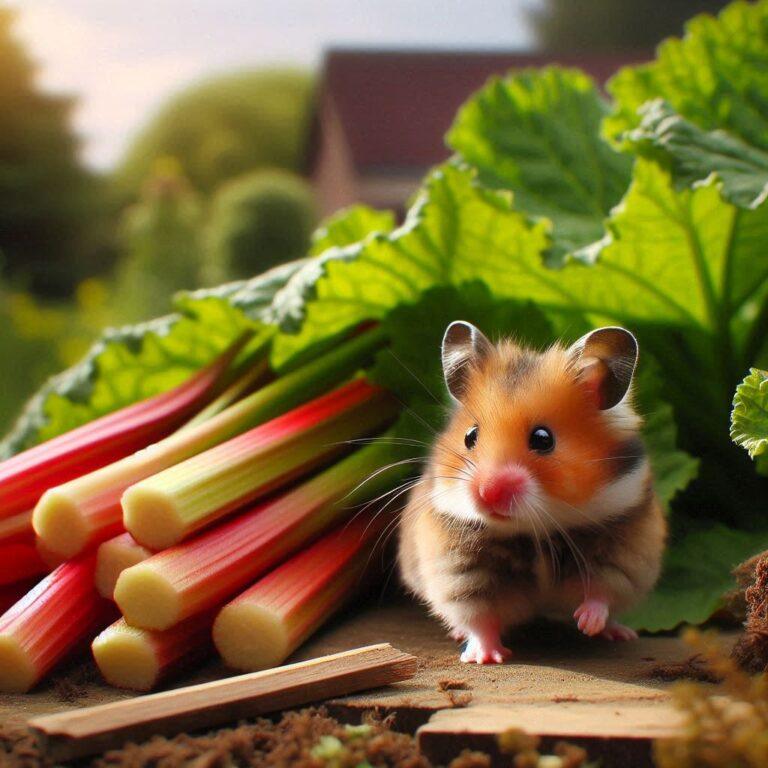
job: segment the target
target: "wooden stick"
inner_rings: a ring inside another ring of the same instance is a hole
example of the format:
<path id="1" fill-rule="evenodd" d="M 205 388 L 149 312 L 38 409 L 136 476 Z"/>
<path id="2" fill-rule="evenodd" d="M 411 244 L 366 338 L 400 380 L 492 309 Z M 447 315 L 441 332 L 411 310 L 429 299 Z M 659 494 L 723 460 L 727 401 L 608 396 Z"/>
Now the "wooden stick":
<path id="1" fill-rule="evenodd" d="M 128 741 L 141 741 L 155 735 L 170 735 L 185 731 L 202 730 L 267 713 L 387 685 L 414 677 L 418 659 L 385 643 L 361 648 L 273 669 L 93 707 L 36 718 L 28 722 L 41 742 L 41 746 L 54 761 L 66 761 L 95 754 L 121 746 Z"/>

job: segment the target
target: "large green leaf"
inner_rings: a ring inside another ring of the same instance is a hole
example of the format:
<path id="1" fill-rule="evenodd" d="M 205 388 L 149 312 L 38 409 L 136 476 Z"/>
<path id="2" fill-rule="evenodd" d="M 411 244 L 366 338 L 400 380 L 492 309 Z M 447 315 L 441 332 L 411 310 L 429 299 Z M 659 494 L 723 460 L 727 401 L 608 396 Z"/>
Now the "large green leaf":
<path id="1" fill-rule="evenodd" d="M 299 273 L 279 296 L 277 301 L 293 305 L 283 315 L 283 329 L 293 329 L 303 315 L 304 319 L 297 334 L 284 333 L 277 337 L 273 358 L 276 365 L 283 365 L 299 352 L 368 320 L 380 320 L 398 305 L 417 301 L 424 290 L 437 285 L 455 285 L 469 280 L 484 279 L 500 297 L 511 291 L 517 278 L 514 271 L 516 261 L 539 262 L 548 243 L 546 222 L 534 223 L 514 209 L 510 193 L 490 191 L 478 185 L 473 170 L 460 165 L 446 164 L 431 173 L 402 226 L 389 233 L 373 233 L 357 245 L 328 251 Z"/>
<path id="2" fill-rule="evenodd" d="M 316 283 L 324 274 L 330 262 L 353 260 L 365 241 L 377 236 L 389 234 L 395 226 L 394 216 L 391 212 L 378 211 L 366 206 L 358 205 L 343 210 L 331 217 L 318 229 L 313 237 L 311 253 L 315 258 L 310 259 L 275 297 L 273 304 L 273 315 L 276 323 L 286 332 L 296 332 L 304 319 L 305 304 L 316 297 Z"/>
<path id="3" fill-rule="evenodd" d="M 750 457 L 756 461 L 758 469 L 764 474 L 768 474 L 768 372 L 753 368 L 736 390 L 731 417 L 731 436 L 734 442 L 746 449 Z"/>
<path id="4" fill-rule="evenodd" d="M 642 121 L 638 127 L 624 134 L 624 142 L 638 153 L 657 159 L 669 165 L 678 186 L 692 186 L 705 180 L 714 172 L 721 180 L 724 197 L 740 207 L 755 208 L 764 202 L 768 193 L 768 153 L 747 144 L 724 131 L 705 131 L 679 115 L 663 100 L 654 100 L 641 107 Z"/>
<path id="5" fill-rule="evenodd" d="M 49 380 L 30 400 L 10 432 L 0 444 L 0 457 L 5 457 L 125 406 L 173 387 L 211 360 L 237 338 L 246 327 L 270 333 L 271 303 L 275 293 L 299 267 L 299 262 L 279 267 L 251 280 L 179 295 L 176 300 L 178 313 L 139 325 L 107 330 L 78 364 Z"/>
<path id="6" fill-rule="evenodd" d="M 357 243 L 373 232 L 389 232 L 395 227 L 395 217 L 391 211 L 382 211 L 363 205 L 354 205 L 334 214 L 321 223 L 313 235 L 310 255 L 318 256 L 330 248 L 337 247 L 343 247 Z"/>
<path id="7" fill-rule="evenodd" d="M 502 79 L 494 78 L 461 108 L 447 136 L 447 143 L 464 159 L 478 168 L 480 180 L 489 187 L 513 190 L 517 209 L 548 218 L 552 221 L 552 254 L 554 261 L 600 238 L 603 232 L 603 220 L 625 191 L 629 180 L 631 160 L 616 151 L 600 137 L 599 127 L 609 108 L 590 78 L 581 72 L 552 67 L 542 70 L 526 70 Z"/>
<path id="8" fill-rule="evenodd" d="M 657 98 L 665 99 L 675 111 L 704 130 L 725 130 L 734 136 L 763 150 L 768 150 L 768 2 L 761 0 L 755 3 L 735 2 L 725 8 L 717 18 L 707 15 L 697 16 L 688 23 L 683 39 L 669 39 L 659 46 L 656 60 L 647 64 L 622 69 L 608 84 L 608 91 L 616 100 L 614 112 L 605 122 L 605 133 L 615 138 L 640 123 L 639 108 L 647 101 Z"/>
<path id="9" fill-rule="evenodd" d="M 656 589 L 647 600 L 621 618 L 633 627 L 653 632 L 671 630 L 683 623 L 700 624 L 710 618 L 723 604 L 723 596 L 734 588 L 733 568 L 748 558 L 768 547 L 768 532 L 752 533 L 736 531 L 721 525 L 716 525 L 708 529 L 696 531 L 671 542 L 666 554 L 662 579 Z"/>

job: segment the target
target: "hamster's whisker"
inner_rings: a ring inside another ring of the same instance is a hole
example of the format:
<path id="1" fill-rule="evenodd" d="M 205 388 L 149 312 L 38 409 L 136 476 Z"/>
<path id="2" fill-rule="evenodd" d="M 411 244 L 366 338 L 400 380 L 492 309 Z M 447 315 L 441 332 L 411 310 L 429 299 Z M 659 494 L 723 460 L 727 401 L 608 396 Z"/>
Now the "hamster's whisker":
<path id="1" fill-rule="evenodd" d="M 618 455 L 605 457 L 601 457 L 592 459 L 586 459 L 585 462 L 591 463 L 595 463 L 599 462 L 619 460 L 636 459 L 644 458 L 646 454 L 642 454 L 628 455 Z"/>
<path id="2" fill-rule="evenodd" d="M 389 497 L 396 498 L 416 487 L 422 482 L 421 478 L 407 480 L 395 487 L 366 502 L 359 511 L 355 513 L 355 518 L 362 513 L 366 512 L 373 506 L 383 501 Z M 391 498 L 387 502 L 388 505 L 392 500 Z"/>
<path id="3" fill-rule="evenodd" d="M 556 528 L 573 555 L 583 584 L 586 592 L 588 590 L 591 579 L 588 561 L 581 550 L 567 531 L 546 509 L 543 505 L 540 511 L 551 521 L 552 525 Z"/>
<path id="4" fill-rule="evenodd" d="M 466 456 L 444 442 L 444 438 L 438 438 L 435 443 L 436 446 L 441 449 L 458 458 L 466 464 L 470 466 L 474 469 L 476 469 L 476 463 Z"/>
<path id="5" fill-rule="evenodd" d="M 412 457 L 393 462 L 383 466 L 376 470 L 365 478 L 343 497 L 345 499 L 352 495 L 369 482 L 383 473 L 395 468 L 411 464 L 425 463 L 428 459 L 425 457 Z"/>
<path id="6" fill-rule="evenodd" d="M 544 559 L 543 552 L 539 538 L 538 529 L 534 520 L 540 520 L 540 513 L 539 508 L 544 501 L 538 496 L 533 496 L 533 503 L 526 499 L 524 508 L 527 512 L 530 509 L 529 519 L 534 529 L 534 536 L 541 559 Z M 551 536 L 545 525 L 542 522 L 542 531 L 545 536 L 552 566 L 552 577 L 557 582 L 559 575 L 559 562 L 555 554 L 555 550 Z"/>
<path id="7" fill-rule="evenodd" d="M 439 398 L 435 394 L 426 384 L 391 348 L 386 350 L 391 356 L 424 390 L 438 405 L 444 405 L 444 401 Z"/>

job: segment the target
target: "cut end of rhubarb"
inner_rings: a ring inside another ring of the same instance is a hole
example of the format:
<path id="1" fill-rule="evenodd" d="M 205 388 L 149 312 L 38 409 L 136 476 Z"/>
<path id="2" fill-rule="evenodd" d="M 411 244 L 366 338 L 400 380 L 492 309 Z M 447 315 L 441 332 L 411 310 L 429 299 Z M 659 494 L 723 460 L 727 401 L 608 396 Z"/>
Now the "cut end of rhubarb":
<path id="1" fill-rule="evenodd" d="M 256 671 L 280 665 L 291 652 L 290 641 L 284 625 L 274 613 L 260 606 L 234 602 L 222 609 L 214 624 L 213 636 L 216 647 L 226 664 L 236 669 L 247 671 Z"/>
<path id="2" fill-rule="evenodd" d="M 97 590 L 102 597 L 113 600 L 115 587 L 120 574 L 125 570 L 147 559 L 151 554 L 149 550 L 135 543 L 129 543 L 131 538 L 126 535 L 105 542 L 99 547 L 95 575 L 95 582 Z M 129 538 L 129 542 L 125 542 L 125 538 Z"/>
<path id="3" fill-rule="evenodd" d="M 32 688 L 37 679 L 37 673 L 28 656 L 21 647 L 16 638 L 0 635 L 0 693 L 25 693 Z"/>
<path id="4" fill-rule="evenodd" d="M 85 548 L 88 538 L 88 529 L 76 505 L 63 493 L 57 489 L 51 489 L 44 494 L 34 510 L 32 520 L 33 528 L 47 550 L 66 559 L 74 557 Z"/>
<path id="5" fill-rule="evenodd" d="M 123 518 L 125 527 L 140 544 L 155 550 L 165 549 L 179 542 L 185 535 L 185 525 L 175 506 L 165 494 L 143 484 L 139 484 L 128 489 L 122 497 Z"/>
<path id="6" fill-rule="evenodd" d="M 123 571 L 119 576 L 114 591 L 114 599 L 128 624 L 146 629 L 164 630 L 169 628 L 179 621 L 181 606 L 178 594 L 163 576 L 145 564 L 141 563 Z"/>
<path id="7" fill-rule="evenodd" d="M 142 636 L 142 632 L 131 632 L 130 627 L 121 632 L 110 627 L 100 634 L 92 643 L 92 651 L 96 664 L 107 683 L 115 687 L 141 691 L 150 691 L 156 684 L 160 671 L 156 657 Z"/>

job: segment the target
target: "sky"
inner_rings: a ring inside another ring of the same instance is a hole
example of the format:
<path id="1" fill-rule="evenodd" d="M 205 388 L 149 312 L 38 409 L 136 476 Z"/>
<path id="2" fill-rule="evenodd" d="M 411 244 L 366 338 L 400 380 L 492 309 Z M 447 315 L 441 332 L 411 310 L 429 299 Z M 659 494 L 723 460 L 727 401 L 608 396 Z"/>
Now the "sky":
<path id="1" fill-rule="evenodd" d="M 539 0 L 129 0 L 17 0 L 7 3 L 20 10 L 17 32 L 40 67 L 39 83 L 47 89 L 79 96 L 74 122 L 82 141 L 83 158 L 94 168 L 107 169 L 117 161 L 135 133 L 170 94 L 204 76 L 233 69 L 272 64 L 298 64 L 313 67 L 319 63 L 323 49 L 331 45 L 360 45 L 384 47 L 483 48 L 522 49 L 531 43 L 525 10 Z"/>

